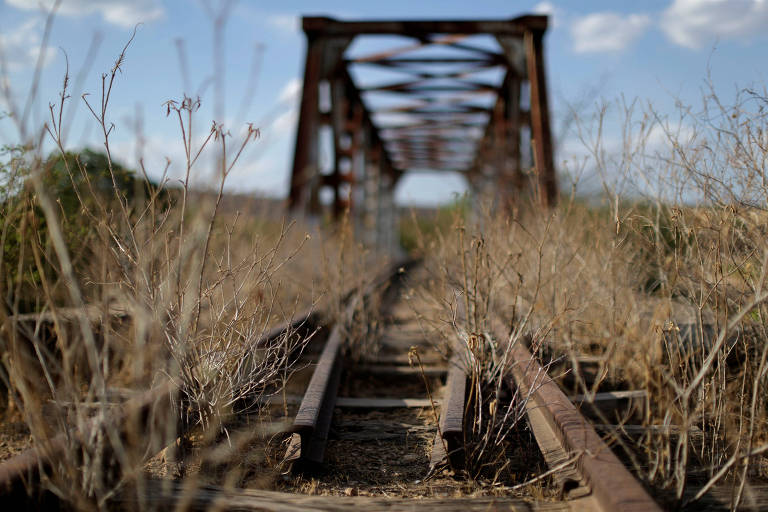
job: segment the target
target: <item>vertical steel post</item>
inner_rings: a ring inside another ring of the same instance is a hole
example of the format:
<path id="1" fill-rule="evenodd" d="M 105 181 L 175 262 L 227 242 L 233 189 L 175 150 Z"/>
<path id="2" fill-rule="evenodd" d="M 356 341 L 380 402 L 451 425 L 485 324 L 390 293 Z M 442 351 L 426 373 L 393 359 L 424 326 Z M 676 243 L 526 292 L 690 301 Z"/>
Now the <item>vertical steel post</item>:
<path id="1" fill-rule="evenodd" d="M 511 188 L 514 201 L 520 197 L 525 185 L 522 167 L 520 141 L 521 113 L 520 105 L 521 93 L 521 85 L 519 77 L 515 76 L 511 78 L 506 92 L 507 96 L 505 115 L 505 120 L 507 127 L 507 131 L 506 144 L 508 149 L 506 166 L 504 170 L 505 178 L 507 180 L 507 189 Z"/>
<path id="2" fill-rule="evenodd" d="M 538 181 L 539 199 L 542 205 L 546 207 L 553 207 L 557 201 L 558 192 L 554 166 L 548 102 L 543 50 L 543 30 L 527 30 L 524 37 L 526 49 L 527 67 L 530 86 L 530 111 L 533 152 Z"/>
<path id="3" fill-rule="evenodd" d="M 377 245 L 377 221 L 379 204 L 380 164 L 381 160 L 379 147 L 372 147 L 372 135 L 370 128 L 364 132 L 365 137 L 364 144 L 365 148 L 364 155 L 364 159 L 365 171 L 363 181 L 363 216 L 361 229 L 364 242 L 370 247 Z"/>
<path id="4" fill-rule="evenodd" d="M 289 208 L 295 211 L 303 210 L 305 214 L 309 206 L 312 183 L 318 173 L 319 129 L 319 85 L 322 78 L 322 65 L 324 45 L 322 38 L 307 34 L 307 51 L 295 146 L 289 198 Z"/>
<path id="5" fill-rule="evenodd" d="M 346 126 L 348 122 L 350 106 L 345 93 L 345 85 L 339 77 L 335 77 L 330 81 L 331 101 L 331 124 L 333 136 L 334 163 L 331 175 L 326 184 L 333 188 L 333 199 L 332 212 L 335 219 L 339 219 L 348 206 L 348 198 L 341 197 L 342 170 L 342 161 L 346 167 L 350 166 L 350 147 L 342 147 L 342 137 L 348 142 Z M 348 167 L 345 173 L 350 172 Z"/>

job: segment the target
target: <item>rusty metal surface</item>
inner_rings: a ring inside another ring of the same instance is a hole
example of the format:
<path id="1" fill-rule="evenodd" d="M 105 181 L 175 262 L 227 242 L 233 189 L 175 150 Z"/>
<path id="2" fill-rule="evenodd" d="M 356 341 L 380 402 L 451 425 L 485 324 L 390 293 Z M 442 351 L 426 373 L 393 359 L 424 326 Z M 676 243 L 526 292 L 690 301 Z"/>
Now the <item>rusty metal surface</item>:
<path id="1" fill-rule="evenodd" d="M 440 432 L 443 441 L 436 439 L 434 445 L 437 450 L 433 450 L 433 456 L 431 462 L 433 467 L 442 462 L 437 459 L 447 457 L 454 468 L 462 467 L 461 460 L 464 441 L 464 419 L 466 404 L 466 387 L 467 379 L 459 357 L 454 356 L 450 362 L 446 386 L 446 398 L 441 407 L 440 420 Z"/>
<path id="2" fill-rule="evenodd" d="M 522 35 L 527 29 L 534 28 L 546 29 L 547 23 L 547 17 L 538 15 L 528 15 L 505 20 L 501 19 L 479 20 L 410 20 L 340 21 L 327 17 L 303 17 L 303 30 L 308 33 L 318 33 L 338 35 L 383 34 L 391 34 L 396 33 L 410 35 L 429 33 L 449 34 L 453 33 L 464 34 Z"/>
<path id="3" fill-rule="evenodd" d="M 529 31 L 525 36 L 526 54 L 530 87 L 531 119 L 531 135 L 539 191 L 539 199 L 543 206 L 551 206 L 556 202 L 557 190 L 557 185 L 555 177 L 548 105 L 546 89 L 546 77 L 544 69 L 543 38 L 543 30 Z"/>
<path id="4" fill-rule="evenodd" d="M 300 447 L 298 453 L 289 451 L 288 458 L 295 462 L 301 460 L 318 464 L 322 462 L 338 389 L 341 367 L 341 345 L 343 341 L 341 327 L 338 325 L 333 328 L 314 370 L 312 377 L 303 397 L 301 404 L 291 428 L 291 432 L 299 435 Z M 292 446 L 295 445 L 295 436 L 292 440 Z"/>
<path id="5" fill-rule="evenodd" d="M 604 442 L 587 419 L 583 417 L 569 399 L 549 377 L 546 371 L 521 343 L 517 343 L 510 349 L 515 383 L 526 394 L 530 389 L 534 391 L 528 410 L 535 410 L 538 414 L 539 421 L 544 421 L 566 453 L 575 458 L 576 467 L 602 509 L 606 511 L 657 511 L 661 510 L 645 489 Z M 496 339 L 506 339 L 504 330 L 496 327 Z M 529 414 L 529 419 L 533 422 L 538 420 Z M 534 428 L 535 432 L 547 430 L 542 428 Z M 540 444 L 549 442 L 553 440 L 539 440 Z"/>

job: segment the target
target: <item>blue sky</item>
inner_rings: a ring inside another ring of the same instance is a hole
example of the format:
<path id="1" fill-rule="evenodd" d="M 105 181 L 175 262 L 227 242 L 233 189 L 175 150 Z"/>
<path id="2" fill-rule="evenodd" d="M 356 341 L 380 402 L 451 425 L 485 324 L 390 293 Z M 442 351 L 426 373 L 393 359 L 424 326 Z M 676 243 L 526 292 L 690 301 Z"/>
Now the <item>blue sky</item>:
<path id="1" fill-rule="evenodd" d="M 568 151 L 577 151 L 573 134 L 558 132 L 573 105 L 587 116 L 601 99 L 613 100 L 619 97 L 651 102 L 659 112 L 673 114 L 676 98 L 694 105 L 699 101 L 708 71 L 718 92 L 727 100 L 740 87 L 761 87 L 765 82 L 765 52 L 768 42 L 768 2 L 761 0 L 663 0 L 639 2 L 603 1 L 486 1 L 469 3 L 465 1 L 418 2 L 399 0 L 380 2 L 306 1 L 259 2 L 245 0 L 233 1 L 226 21 L 222 54 L 215 53 L 212 15 L 226 3 L 217 1 L 121 0 L 63 0 L 54 23 L 30 128 L 45 122 L 48 102 L 56 101 L 65 67 L 62 48 L 67 54 L 73 79 L 87 63 L 82 91 L 74 91 L 71 107 L 76 110 L 69 131 L 68 143 L 70 147 L 100 146 L 98 129 L 79 98 L 84 91 L 97 101 L 101 74 L 109 69 L 137 23 L 141 22 L 114 90 L 109 118 L 116 125 L 111 139 L 116 157 L 133 167 L 137 157 L 136 119 L 142 120 L 146 168 L 155 178 L 161 174 L 167 157 L 173 162 L 168 175 L 178 178 L 184 154 L 177 122 L 165 115 L 164 101 L 181 98 L 184 93 L 201 97 L 202 107 L 197 114 L 198 136 L 204 136 L 214 117 L 236 135 L 248 121 L 261 128 L 262 138 L 251 146 L 230 178 L 228 188 L 279 196 L 286 193 L 293 147 L 298 88 L 303 67 L 304 39 L 298 20 L 301 15 L 327 15 L 342 19 L 405 18 L 506 18 L 530 12 L 549 14 L 551 27 L 545 40 L 553 121 L 561 150 L 558 159 L 568 158 Z M 31 82 L 46 18 L 41 9 L 52 0 L 0 0 L 0 38 L 12 103 L 23 104 Z M 464 187 L 460 178 L 450 175 L 418 175 L 403 182 L 397 194 L 401 201 L 430 202 L 446 200 Z M 216 112 L 211 76 L 216 72 L 217 60 L 224 69 L 224 112 Z M 9 143 L 19 140 L 8 120 L 0 121 L 0 142 Z M 181 70 L 178 47 L 182 47 L 188 63 L 188 80 Z M 86 59 L 94 37 L 98 42 L 94 59 Z M 9 110 L 7 98 L 1 98 L 0 110 Z M 207 174 L 203 164 L 199 174 Z"/>

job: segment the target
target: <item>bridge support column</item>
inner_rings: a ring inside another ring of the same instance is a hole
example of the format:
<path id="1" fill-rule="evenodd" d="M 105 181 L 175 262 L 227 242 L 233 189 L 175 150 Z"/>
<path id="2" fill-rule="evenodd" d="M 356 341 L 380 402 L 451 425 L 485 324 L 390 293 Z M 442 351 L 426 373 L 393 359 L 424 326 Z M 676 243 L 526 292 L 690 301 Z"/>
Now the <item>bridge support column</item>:
<path id="1" fill-rule="evenodd" d="M 543 42 L 544 29 L 530 29 L 525 32 L 526 61 L 530 87 L 530 120 L 533 156 L 537 177 L 539 201 L 544 207 L 553 207 L 557 201 L 558 190 L 554 166 L 553 149 L 551 135 L 545 69 L 544 65 Z"/>
<path id="2" fill-rule="evenodd" d="M 333 90 L 338 89 L 339 75 L 343 67 L 343 54 L 354 37 L 324 34 L 324 24 L 321 20 L 304 26 L 307 37 L 307 50 L 303 85 L 300 106 L 289 198 L 289 208 L 311 215 L 320 214 L 319 189 L 324 186 L 331 186 L 334 190 L 334 208 L 336 213 L 343 208 L 343 192 L 339 192 L 343 181 L 338 168 L 338 158 L 334 162 L 334 167 L 330 177 L 321 175 L 319 163 L 320 147 L 320 126 L 331 124 L 335 136 L 337 127 L 334 122 L 341 114 L 338 98 L 333 99 Z M 330 105 L 321 105 L 321 89 L 324 85 L 331 89 Z M 324 112 L 320 109 L 325 106 L 330 108 L 330 112 Z M 338 137 L 334 136 L 334 146 Z"/>

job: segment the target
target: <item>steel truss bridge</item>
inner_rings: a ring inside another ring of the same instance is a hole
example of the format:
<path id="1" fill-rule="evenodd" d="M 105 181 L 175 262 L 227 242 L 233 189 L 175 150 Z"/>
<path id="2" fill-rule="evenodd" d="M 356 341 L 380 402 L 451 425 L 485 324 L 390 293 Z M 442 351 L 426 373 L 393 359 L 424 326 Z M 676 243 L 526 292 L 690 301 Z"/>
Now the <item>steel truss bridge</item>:
<path id="1" fill-rule="evenodd" d="M 501 206 L 511 206 L 526 198 L 547 208 L 555 204 L 558 193 L 551 138 L 543 46 L 548 21 L 546 16 L 527 15 L 505 20 L 473 20 L 343 21 L 325 17 L 303 17 L 303 30 L 308 40 L 288 206 L 296 213 L 316 216 L 329 208 L 335 218 L 349 211 L 365 242 L 382 246 L 392 246 L 396 220 L 394 201 L 395 186 L 406 173 L 423 171 L 456 172 L 463 174 L 473 195 L 490 193 Z M 371 54 L 350 56 L 350 45 L 358 38 L 401 36 L 405 44 Z M 365 77 L 383 73 L 389 76 L 384 82 L 361 84 Z M 323 154 L 323 131 L 330 150 Z"/>

